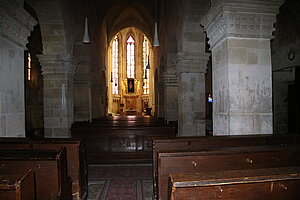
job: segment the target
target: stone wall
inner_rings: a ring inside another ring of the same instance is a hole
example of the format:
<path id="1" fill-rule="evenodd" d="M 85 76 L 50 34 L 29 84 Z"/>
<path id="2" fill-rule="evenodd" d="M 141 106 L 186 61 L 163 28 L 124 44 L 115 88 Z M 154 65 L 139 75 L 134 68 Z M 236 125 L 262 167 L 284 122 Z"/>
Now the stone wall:
<path id="1" fill-rule="evenodd" d="M 24 96 L 24 50 L 18 46 L 3 38 L 0 38 L 0 67 L 0 86 L 1 84 L 0 93 L 0 136 L 25 136 L 25 119 Z"/>
<path id="2" fill-rule="evenodd" d="M 24 51 L 26 48 L 27 38 L 34 26 L 37 22 L 23 9 L 23 0 L 17 0 L 12 1 L 4 0 L 0 0 L 0 136 L 8 136 L 12 137 L 17 136 L 25 136 L 25 125 L 24 80 Z"/>

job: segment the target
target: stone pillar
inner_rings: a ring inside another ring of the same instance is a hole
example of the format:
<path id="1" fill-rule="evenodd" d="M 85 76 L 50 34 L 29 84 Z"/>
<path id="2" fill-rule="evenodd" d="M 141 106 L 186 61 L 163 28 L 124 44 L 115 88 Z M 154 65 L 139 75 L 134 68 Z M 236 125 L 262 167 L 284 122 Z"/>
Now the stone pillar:
<path id="1" fill-rule="evenodd" d="M 163 82 L 164 88 L 164 111 L 165 119 L 167 122 L 168 123 L 171 121 L 177 121 L 178 119 L 178 80 L 177 75 L 176 73 L 172 73 L 164 72 L 162 75 Z"/>
<path id="2" fill-rule="evenodd" d="M 71 55 L 39 55 L 38 57 L 42 66 L 42 70 L 44 82 L 44 121 L 45 137 L 52 138 L 65 138 L 70 137 L 70 128 L 73 121 L 73 77 L 76 63 Z"/>
<path id="3" fill-rule="evenodd" d="M 27 39 L 37 22 L 23 9 L 23 0 L 0 0 L 0 137 L 6 136 L 11 137 L 18 136 L 25 137 L 25 121 L 24 76 L 24 50 L 26 50 Z"/>
<path id="4" fill-rule="evenodd" d="M 91 83 L 89 74 L 80 74 L 74 78 L 74 120 L 77 121 L 90 121 L 92 120 L 91 101 Z"/>
<path id="5" fill-rule="evenodd" d="M 255 0 L 214 0 L 208 14 L 203 18 L 202 22 L 209 38 L 209 42 L 212 52 L 213 90 L 213 129 L 214 135 L 236 135 L 259 134 L 272 134 L 272 82 L 271 59 L 270 41 L 272 34 L 277 12 L 282 0 L 257 1 Z"/>
<path id="6" fill-rule="evenodd" d="M 180 51 L 175 58 L 175 64 L 177 69 L 178 79 L 178 136 L 201 136 L 205 135 L 205 80 L 206 64 L 208 59 L 208 55 L 204 53 L 199 55 L 188 55 Z"/>

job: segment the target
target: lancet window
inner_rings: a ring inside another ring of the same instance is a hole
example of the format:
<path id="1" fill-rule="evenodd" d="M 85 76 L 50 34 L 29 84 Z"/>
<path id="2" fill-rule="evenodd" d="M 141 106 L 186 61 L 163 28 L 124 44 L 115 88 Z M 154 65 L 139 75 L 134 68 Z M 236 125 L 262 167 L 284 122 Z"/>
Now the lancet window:
<path id="1" fill-rule="evenodd" d="M 127 78 L 135 78 L 135 53 L 134 55 L 135 49 L 135 42 L 132 36 L 129 36 L 126 42 L 127 42 Z"/>
<path id="2" fill-rule="evenodd" d="M 118 40 L 117 36 L 116 36 L 113 41 L 112 46 L 112 77 L 111 77 L 113 82 L 112 87 L 112 93 L 115 94 L 119 94 L 118 84 L 119 76 L 119 71 L 118 54 L 119 56 L 118 47 Z"/>
<path id="3" fill-rule="evenodd" d="M 149 44 L 147 39 L 144 35 L 143 44 L 143 70 L 144 74 L 143 79 L 143 94 L 149 94 L 149 77 L 150 73 L 149 72 L 150 68 L 149 57 Z"/>

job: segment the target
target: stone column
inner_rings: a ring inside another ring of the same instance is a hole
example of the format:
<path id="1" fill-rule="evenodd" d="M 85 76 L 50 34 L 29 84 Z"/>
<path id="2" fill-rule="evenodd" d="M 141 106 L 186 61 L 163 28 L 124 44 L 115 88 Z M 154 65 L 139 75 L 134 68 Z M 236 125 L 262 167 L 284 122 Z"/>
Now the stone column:
<path id="1" fill-rule="evenodd" d="M 88 74 L 79 74 L 81 75 L 77 75 L 74 79 L 74 120 L 77 121 L 90 121 L 92 120 L 91 101 L 91 86 L 90 75 Z"/>
<path id="2" fill-rule="evenodd" d="M 163 82 L 164 88 L 164 111 L 165 119 L 167 122 L 168 123 L 171 121 L 177 121 L 178 119 L 178 80 L 177 75 L 176 73 L 172 73 L 164 72 L 162 75 Z"/>
<path id="3" fill-rule="evenodd" d="M 24 81 L 24 50 L 26 50 L 27 39 L 37 22 L 23 9 L 23 0 L 0 0 L 0 137 L 6 136 L 11 137 L 18 136 L 25 137 L 25 116 Z"/>
<path id="4" fill-rule="evenodd" d="M 76 63 L 71 55 L 38 55 L 39 59 L 42 66 L 42 70 L 44 82 L 44 121 L 45 137 L 52 138 L 65 138 L 70 137 L 70 128 L 73 121 L 73 77 Z"/>
<path id="5" fill-rule="evenodd" d="M 270 41 L 272 34 L 277 12 L 282 0 L 257 1 L 255 0 L 216 0 L 212 2 L 212 7 L 201 23 L 207 32 L 212 53 L 213 89 L 213 129 L 214 135 L 235 135 L 258 134 L 272 134 L 272 82 L 271 59 Z"/>
<path id="6" fill-rule="evenodd" d="M 204 53 L 199 55 L 188 55 L 187 53 L 179 52 L 175 58 L 175 64 L 177 69 L 178 79 L 178 136 L 198 136 L 205 135 L 205 80 L 206 64 L 208 59 L 208 55 Z"/>

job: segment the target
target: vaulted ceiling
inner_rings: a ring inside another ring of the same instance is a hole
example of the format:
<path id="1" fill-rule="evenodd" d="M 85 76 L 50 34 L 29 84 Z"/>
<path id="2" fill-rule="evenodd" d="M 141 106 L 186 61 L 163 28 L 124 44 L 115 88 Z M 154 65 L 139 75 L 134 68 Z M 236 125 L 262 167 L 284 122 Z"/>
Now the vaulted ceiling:
<path id="1" fill-rule="evenodd" d="M 108 41 L 110 41 L 115 34 L 121 30 L 125 28 L 132 27 L 138 28 L 146 34 L 148 38 L 153 38 L 154 30 L 155 5 L 155 0 L 98 0 L 97 5 L 100 19 L 106 26 Z"/>

